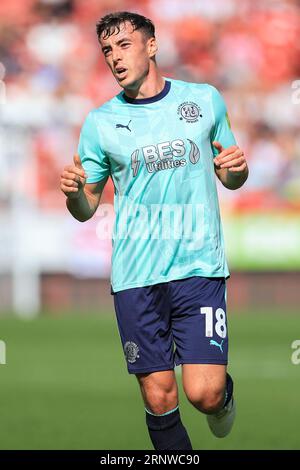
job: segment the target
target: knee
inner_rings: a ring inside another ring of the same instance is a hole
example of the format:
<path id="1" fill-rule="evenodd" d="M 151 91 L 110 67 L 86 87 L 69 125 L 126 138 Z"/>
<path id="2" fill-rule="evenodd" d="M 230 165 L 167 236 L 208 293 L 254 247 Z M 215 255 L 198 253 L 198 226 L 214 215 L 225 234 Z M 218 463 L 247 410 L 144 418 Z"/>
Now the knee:
<path id="1" fill-rule="evenodd" d="M 169 392 L 162 390 L 152 390 L 147 396 L 147 402 L 146 400 L 147 406 L 146 404 L 148 410 L 155 414 L 163 414 L 175 408 L 178 403 L 178 399 L 177 394 L 174 390 Z"/>
<path id="2" fill-rule="evenodd" d="M 197 387 L 195 385 L 185 390 L 186 395 L 190 403 L 196 408 L 202 412 L 206 414 L 211 414 L 217 412 L 222 406 L 224 402 L 224 388 L 222 387 L 213 386 Z"/>
<path id="3" fill-rule="evenodd" d="M 144 400 L 145 405 L 149 411 L 155 414 L 163 414 L 169 411 L 177 406 L 178 402 L 178 397 L 177 384 L 175 380 L 174 382 L 166 384 L 159 384 L 153 383 L 141 384 L 141 389 Z"/>

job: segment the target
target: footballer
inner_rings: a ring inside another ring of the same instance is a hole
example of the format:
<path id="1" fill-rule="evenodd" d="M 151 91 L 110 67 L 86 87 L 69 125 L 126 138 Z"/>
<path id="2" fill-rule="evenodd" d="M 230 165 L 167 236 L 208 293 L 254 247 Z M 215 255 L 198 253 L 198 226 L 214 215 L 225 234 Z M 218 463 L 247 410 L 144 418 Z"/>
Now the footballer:
<path id="1" fill-rule="evenodd" d="M 228 357 L 228 335 L 226 311 L 226 282 L 229 272 L 225 256 L 216 185 L 216 176 L 226 188 L 233 190 L 240 188 L 248 178 L 248 169 L 243 150 L 238 147 L 231 129 L 224 100 L 218 90 L 212 85 L 186 82 L 163 76 L 156 62 L 158 46 L 152 21 L 138 14 L 127 12 L 106 14 L 97 24 L 97 35 L 104 58 L 113 76 L 122 89 L 120 93 L 87 115 L 81 131 L 78 150 L 71 165 L 65 167 L 61 176 L 61 189 L 66 196 L 67 208 L 76 219 L 83 222 L 91 218 L 98 208 L 104 186 L 110 176 L 114 185 L 114 206 L 116 215 L 113 232 L 111 287 L 120 336 L 129 373 L 136 375 L 145 407 L 145 419 L 154 450 L 191 450 L 192 446 L 188 433 L 181 420 L 174 367 L 181 365 L 183 389 L 189 402 L 198 410 L 206 415 L 210 430 L 217 438 L 225 437 L 231 430 L 235 416 L 235 401 L 233 395 L 233 380 L 227 371 Z"/>

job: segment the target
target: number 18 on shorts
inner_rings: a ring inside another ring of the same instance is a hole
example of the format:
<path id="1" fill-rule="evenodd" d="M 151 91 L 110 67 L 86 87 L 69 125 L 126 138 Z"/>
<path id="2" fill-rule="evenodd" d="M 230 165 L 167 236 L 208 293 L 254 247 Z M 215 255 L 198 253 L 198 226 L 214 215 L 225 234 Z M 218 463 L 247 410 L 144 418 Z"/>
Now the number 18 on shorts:
<path id="1" fill-rule="evenodd" d="M 163 370 L 173 369 L 175 365 L 185 364 L 227 364 L 228 348 L 227 322 L 226 315 L 226 282 L 224 278 L 206 278 L 198 276 L 139 288 L 134 288 L 114 293 L 114 301 L 120 335 L 129 373 L 144 373 Z"/>

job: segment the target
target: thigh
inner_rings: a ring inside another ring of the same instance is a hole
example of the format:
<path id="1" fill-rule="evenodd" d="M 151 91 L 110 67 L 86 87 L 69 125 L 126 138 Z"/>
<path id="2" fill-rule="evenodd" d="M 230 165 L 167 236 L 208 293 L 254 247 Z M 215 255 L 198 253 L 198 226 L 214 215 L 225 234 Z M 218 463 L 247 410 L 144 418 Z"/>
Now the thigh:
<path id="1" fill-rule="evenodd" d="M 182 364 L 182 382 L 185 392 L 189 392 L 195 390 L 198 392 L 205 394 L 206 391 L 223 391 L 225 387 L 226 383 L 226 376 L 227 366 L 218 364 Z"/>
<path id="2" fill-rule="evenodd" d="M 171 326 L 170 309 L 168 291 L 168 283 L 164 283 L 151 286 L 129 289 L 114 293 L 114 302 L 119 331 L 127 364 L 128 372 L 132 374 L 143 373 L 174 369 L 174 361 L 173 340 Z"/>
<path id="3" fill-rule="evenodd" d="M 206 278 L 197 276 L 178 281 L 173 281 L 170 283 L 172 288 L 172 328 L 174 339 L 176 345 L 175 358 L 176 365 L 183 364 L 207 364 L 226 365 L 228 361 L 228 333 L 226 313 L 226 282 L 224 278 Z"/>

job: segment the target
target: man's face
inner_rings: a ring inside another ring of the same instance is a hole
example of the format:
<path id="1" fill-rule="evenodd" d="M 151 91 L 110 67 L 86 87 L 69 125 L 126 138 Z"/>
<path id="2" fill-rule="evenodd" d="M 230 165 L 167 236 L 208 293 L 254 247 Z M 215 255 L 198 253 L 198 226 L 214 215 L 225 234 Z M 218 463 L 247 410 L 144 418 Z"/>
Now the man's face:
<path id="1" fill-rule="evenodd" d="M 120 25 L 120 32 L 112 34 L 109 38 L 103 39 L 103 33 L 100 39 L 100 43 L 106 62 L 110 68 L 118 83 L 122 88 L 133 89 L 137 88 L 149 71 L 150 57 L 154 55 L 156 46 L 154 38 L 147 39 L 142 30 L 133 30 L 131 23 L 126 21 Z"/>

